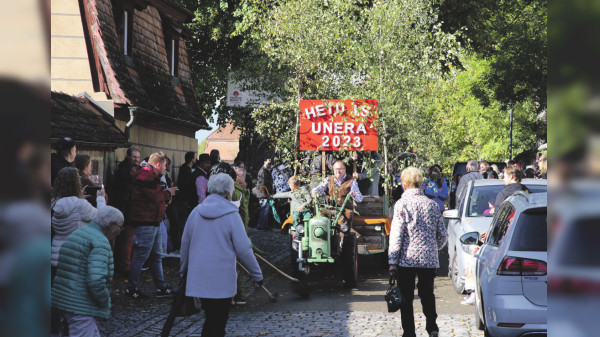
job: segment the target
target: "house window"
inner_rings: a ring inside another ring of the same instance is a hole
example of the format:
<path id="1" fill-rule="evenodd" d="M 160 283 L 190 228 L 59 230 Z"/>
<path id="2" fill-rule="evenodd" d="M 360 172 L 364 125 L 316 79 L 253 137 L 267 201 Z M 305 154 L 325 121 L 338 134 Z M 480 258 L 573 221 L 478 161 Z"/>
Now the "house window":
<path id="1" fill-rule="evenodd" d="M 179 51 L 179 38 L 173 34 L 165 34 L 165 46 L 167 54 L 167 58 L 169 65 L 169 72 L 172 77 L 178 77 Z"/>
<path id="2" fill-rule="evenodd" d="M 124 54 L 127 56 L 132 56 L 132 43 L 133 21 L 133 11 L 128 10 L 124 10 L 123 15 L 123 40 Z"/>

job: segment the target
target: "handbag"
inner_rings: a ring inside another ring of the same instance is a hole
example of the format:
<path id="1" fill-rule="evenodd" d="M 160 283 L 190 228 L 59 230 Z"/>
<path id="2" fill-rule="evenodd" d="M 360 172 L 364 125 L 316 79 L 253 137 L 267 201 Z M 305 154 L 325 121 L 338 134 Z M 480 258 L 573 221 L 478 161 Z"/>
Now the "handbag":
<path id="1" fill-rule="evenodd" d="M 392 276 L 390 276 L 389 283 L 389 288 L 386 293 L 384 297 L 388 308 L 388 312 L 395 312 L 399 310 L 402 304 L 402 296 L 399 288 L 396 282 L 396 276 L 395 274 Z"/>
<path id="2" fill-rule="evenodd" d="M 176 317 L 183 317 L 192 315 L 201 311 L 201 301 L 197 298 L 186 296 L 187 269 L 183 274 L 178 287 L 174 294 L 173 301 L 171 305 L 171 310 Z"/>

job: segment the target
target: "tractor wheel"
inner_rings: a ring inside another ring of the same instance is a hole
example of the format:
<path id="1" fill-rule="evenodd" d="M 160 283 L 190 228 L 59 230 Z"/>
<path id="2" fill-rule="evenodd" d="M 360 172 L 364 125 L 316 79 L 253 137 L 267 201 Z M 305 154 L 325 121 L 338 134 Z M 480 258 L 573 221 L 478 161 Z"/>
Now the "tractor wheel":
<path id="1" fill-rule="evenodd" d="M 357 239 L 355 234 L 346 234 L 343 239 L 341 259 L 344 285 L 349 288 L 356 288 L 358 283 L 358 258 Z"/>

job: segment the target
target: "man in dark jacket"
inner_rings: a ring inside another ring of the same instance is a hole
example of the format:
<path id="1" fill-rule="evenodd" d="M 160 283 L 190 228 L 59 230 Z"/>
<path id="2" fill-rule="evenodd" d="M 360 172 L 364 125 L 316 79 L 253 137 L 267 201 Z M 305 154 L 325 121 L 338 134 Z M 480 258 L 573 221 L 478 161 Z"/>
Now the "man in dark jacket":
<path id="1" fill-rule="evenodd" d="M 177 191 L 176 187 L 163 189 L 160 182 L 161 176 L 165 173 L 167 165 L 167 157 L 163 152 L 152 153 L 149 158 L 148 165 L 141 168 L 134 174 L 129 213 L 129 221 L 135 229 L 133 240 L 133 248 L 129 284 L 126 292 L 130 297 L 138 299 L 141 295 L 138 289 L 141 270 L 145 261 L 150 258 L 149 266 L 153 276 L 156 289 L 155 297 L 168 297 L 172 295 L 172 291 L 166 284 L 163 273 L 162 264 L 163 253 L 162 248 L 162 237 L 160 229 L 160 223 L 165 217 L 166 205 Z"/>
<path id="2" fill-rule="evenodd" d="M 483 177 L 479 171 L 478 172 L 479 167 L 478 162 L 474 160 L 468 161 L 466 166 L 467 174 L 462 176 L 456 190 L 456 198 L 457 208 L 460 209 L 460 205 L 462 205 L 463 199 L 465 195 L 468 182 L 472 180 L 483 179 Z"/>
<path id="3" fill-rule="evenodd" d="M 58 173 L 62 168 L 67 167 L 72 167 L 77 153 L 76 145 L 72 138 L 68 137 L 64 137 L 56 143 L 56 153 L 51 153 L 51 180 L 52 186 Z"/>
<path id="4" fill-rule="evenodd" d="M 121 211 L 125 218 L 124 229 L 117 238 L 115 244 L 115 264 L 116 270 L 126 276 L 130 271 L 132 243 L 134 232 L 133 228 L 129 223 L 129 219 L 128 212 L 132 187 L 132 176 L 139 168 L 141 153 L 139 147 L 131 146 L 127 151 L 127 155 L 123 161 L 119 163 L 116 171 L 114 172 L 108 188 L 109 200 L 109 204 L 115 207 Z"/>
<path id="5" fill-rule="evenodd" d="M 272 166 L 271 164 L 271 160 L 267 158 L 258 173 L 258 178 L 256 188 L 254 189 L 255 195 L 260 201 L 260 210 L 259 219 L 257 225 L 257 229 L 262 230 L 268 230 L 269 226 L 268 222 L 269 216 L 270 206 L 267 199 L 268 194 L 274 194 L 273 185 L 273 179 L 271 173 Z M 267 191 L 260 188 L 264 186 Z"/>
<path id="6" fill-rule="evenodd" d="M 483 160 L 479 162 L 479 171 L 482 175 L 484 180 L 485 179 L 498 179 L 498 175 L 493 169 L 487 161 Z"/>
<path id="7" fill-rule="evenodd" d="M 496 210 L 498 210 L 504 200 L 518 191 L 529 192 L 526 186 L 525 186 L 520 183 L 523 178 L 523 173 L 519 166 L 515 165 L 510 165 L 505 168 L 504 173 L 504 177 L 505 187 L 497 194 L 495 202 L 494 209 L 491 213 L 493 214 Z"/>

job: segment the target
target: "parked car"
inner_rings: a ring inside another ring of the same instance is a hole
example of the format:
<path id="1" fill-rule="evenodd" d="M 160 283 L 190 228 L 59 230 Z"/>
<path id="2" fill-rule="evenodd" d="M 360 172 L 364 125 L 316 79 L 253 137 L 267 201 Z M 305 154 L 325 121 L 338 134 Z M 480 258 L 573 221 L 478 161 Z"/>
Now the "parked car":
<path id="1" fill-rule="evenodd" d="M 477 259 L 475 274 L 476 311 L 475 315 L 477 327 L 485 331 L 485 336 L 505 337 L 530 336 L 546 336 L 547 332 L 547 193 L 527 194 L 521 192 L 506 199 L 494 217 L 485 237 L 485 241 L 475 255 Z M 479 243 L 480 235 L 476 232 L 470 232 L 461 237 L 462 247 L 467 251 L 472 251 L 473 246 Z"/>
<path id="2" fill-rule="evenodd" d="M 467 173 L 466 168 L 467 161 L 460 161 L 454 163 L 452 170 L 452 177 L 449 182 L 449 199 L 448 201 L 450 209 L 456 208 L 456 189 L 460 180 L 463 175 Z M 489 162 L 490 166 L 496 164 L 501 173 L 506 166 L 506 163 L 502 162 Z"/>
<path id="3" fill-rule="evenodd" d="M 598 335 L 598 308 L 600 308 L 600 247 L 598 240 L 600 233 L 600 182 L 588 180 L 569 185 L 569 193 L 553 193 L 552 206 L 549 213 L 550 223 L 549 263 L 552 267 L 548 279 L 548 301 L 551 309 L 548 314 L 549 330 L 557 336 L 582 337 Z"/>
<path id="4" fill-rule="evenodd" d="M 496 196 L 505 186 L 503 180 L 495 179 L 482 179 L 469 182 L 465 196 L 463 201 L 458 203 L 461 209 L 455 209 L 444 211 L 443 216 L 448 222 L 448 243 L 449 273 L 452 279 L 454 289 L 458 293 L 465 293 L 465 277 L 467 266 L 475 264 L 473 256 L 463 251 L 460 246 L 460 237 L 464 234 L 470 232 L 476 232 L 480 234 L 488 229 L 492 220 L 493 214 L 485 214 L 490 207 L 489 203 L 494 204 Z M 547 181 L 543 179 L 523 179 L 522 183 L 533 193 L 547 192 Z"/>

